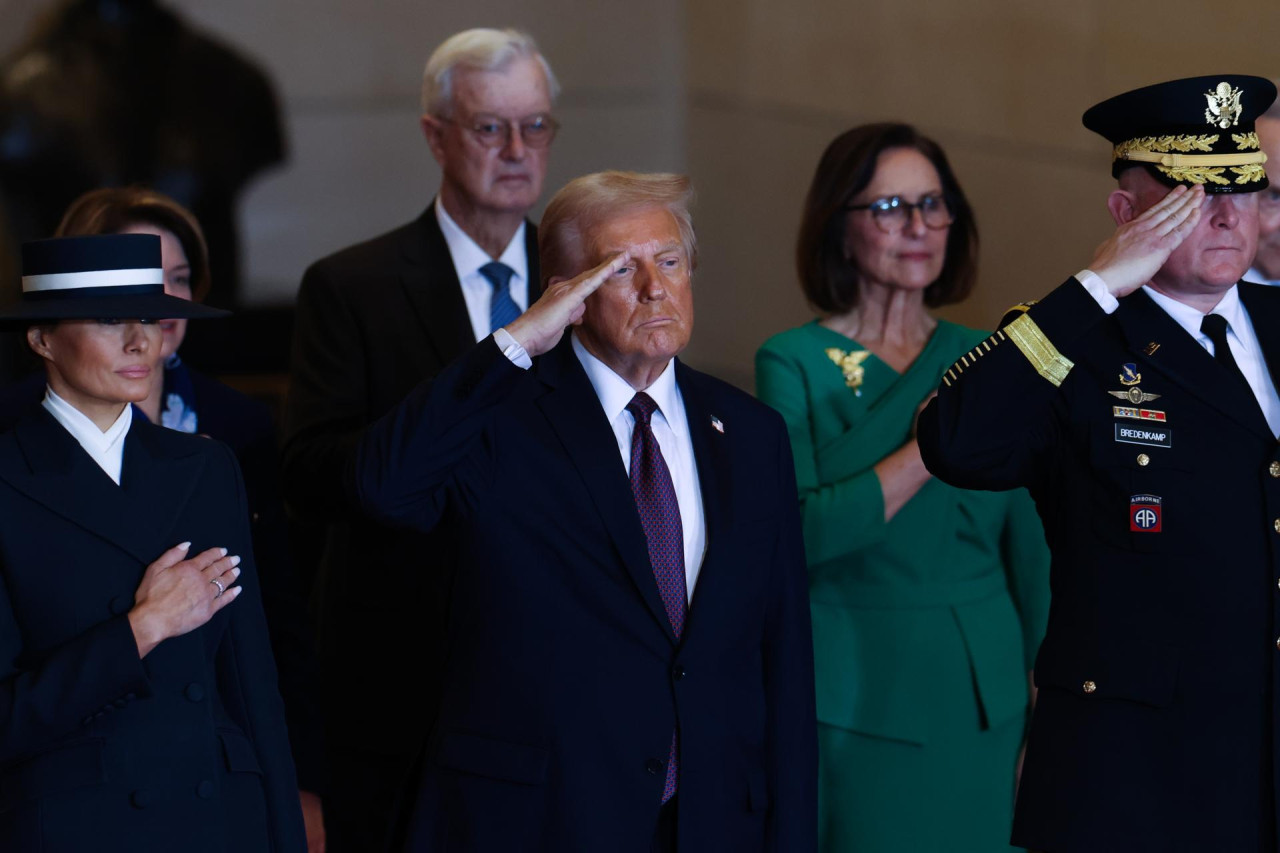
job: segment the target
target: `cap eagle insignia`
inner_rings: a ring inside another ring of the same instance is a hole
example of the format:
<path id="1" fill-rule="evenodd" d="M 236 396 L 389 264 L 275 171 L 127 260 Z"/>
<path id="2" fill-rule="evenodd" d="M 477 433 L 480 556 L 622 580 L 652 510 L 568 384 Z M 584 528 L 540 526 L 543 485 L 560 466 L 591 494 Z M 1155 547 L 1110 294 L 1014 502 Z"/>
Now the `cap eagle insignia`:
<path id="1" fill-rule="evenodd" d="M 1228 82 L 1222 81 L 1210 92 L 1204 93 L 1208 104 L 1205 113 L 1205 119 L 1208 124 L 1224 129 L 1234 126 L 1238 123 L 1242 110 L 1241 102 L 1242 92 L 1240 88 L 1232 87 Z"/>

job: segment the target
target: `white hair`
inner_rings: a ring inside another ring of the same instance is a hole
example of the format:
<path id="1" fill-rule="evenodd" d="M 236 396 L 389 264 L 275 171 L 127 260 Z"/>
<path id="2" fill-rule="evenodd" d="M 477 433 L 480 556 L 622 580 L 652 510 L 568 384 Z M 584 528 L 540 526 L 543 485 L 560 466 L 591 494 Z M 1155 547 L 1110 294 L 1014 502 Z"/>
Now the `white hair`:
<path id="1" fill-rule="evenodd" d="M 431 55 L 424 69 L 421 99 L 422 114 L 443 115 L 452 103 L 454 71 L 459 68 L 484 71 L 495 71 L 503 68 L 516 58 L 531 58 L 536 60 L 544 73 L 550 97 L 553 104 L 559 92 L 559 84 L 546 59 L 541 55 L 533 38 L 526 33 L 513 29 L 476 28 L 460 32 L 445 40 Z"/>

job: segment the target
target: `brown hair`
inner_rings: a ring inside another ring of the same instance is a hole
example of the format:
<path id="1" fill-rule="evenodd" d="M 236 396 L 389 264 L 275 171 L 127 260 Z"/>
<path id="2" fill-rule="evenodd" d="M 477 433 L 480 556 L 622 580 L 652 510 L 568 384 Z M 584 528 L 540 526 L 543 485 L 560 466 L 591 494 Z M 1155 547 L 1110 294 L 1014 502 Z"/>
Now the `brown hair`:
<path id="1" fill-rule="evenodd" d="M 192 298 L 198 302 L 203 301 L 210 288 L 211 280 L 206 242 L 197 220 L 186 208 L 167 196 L 144 186 L 94 189 L 78 197 L 67 209 L 55 233 L 59 237 L 118 233 L 131 226 L 145 224 L 166 230 L 174 234 L 182 245 L 191 269 Z"/>
<path id="2" fill-rule="evenodd" d="M 831 314 L 844 314 L 857 306 L 859 269 L 856 258 L 846 258 L 844 250 L 848 205 L 873 179 L 880 154 L 889 149 L 908 148 L 922 153 L 938 171 L 947 205 L 955 218 L 948 232 L 945 262 L 938 279 L 925 288 L 925 304 L 934 307 L 962 301 L 971 291 L 975 281 L 979 239 L 973 212 L 940 146 L 908 124 L 880 123 L 858 126 L 833 139 L 822 156 L 805 201 L 796 250 L 796 261 L 801 287 L 808 301 L 818 310 Z"/>
<path id="3" fill-rule="evenodd" d="M 539 226 L 539 247 L 542 282 L 544 288 L 554 276 L 568 277 L 584 272 L 581 242 L 584 231 L 607 216 L 621 211 L 647 207 L 662 207 L 669 211 L 676 220 L 691 270 L 697 266 L 697 243 L 689 210 L 693 197 L 692 184 L 687 176 L 669 173 L 641 173 L 617 171 L 605 171 L 577 178 L 560 189 L 547 205 Z"/>

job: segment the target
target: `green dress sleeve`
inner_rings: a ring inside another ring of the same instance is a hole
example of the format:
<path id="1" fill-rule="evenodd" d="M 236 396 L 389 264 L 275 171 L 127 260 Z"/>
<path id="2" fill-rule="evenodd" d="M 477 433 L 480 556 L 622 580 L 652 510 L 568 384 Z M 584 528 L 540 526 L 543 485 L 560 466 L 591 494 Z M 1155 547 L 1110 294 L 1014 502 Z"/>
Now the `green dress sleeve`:
<path id="1" fill-rule="evenodd" d="M 818 476 L 811 415 L 812 404 L 808 379 L 798 359 L 770 341 L 758 351 L 756 358 L 757 396 L 782 414 L 787 427 L 795 464 L 807 559 L 811 567 L 882 541 L 886 530 L 883 491 L 878 477 L 870 466 L 834 483 L 821 484 Z"/>
<path id="2" fill-rule="evenodd" d="M 1027 671 L 1033 669 L 1036 655 L 1046 629 L 1050 597 L 1049 576 L 1050 554 L 1044 537 L 1043 526 L 1031 497 L 1024 488 L 1010 491 L 1007 516 L 1001 539 L 1001 551 L 1010 592 L 1021 619 L 1022 626 L 1024 658 Z"/>

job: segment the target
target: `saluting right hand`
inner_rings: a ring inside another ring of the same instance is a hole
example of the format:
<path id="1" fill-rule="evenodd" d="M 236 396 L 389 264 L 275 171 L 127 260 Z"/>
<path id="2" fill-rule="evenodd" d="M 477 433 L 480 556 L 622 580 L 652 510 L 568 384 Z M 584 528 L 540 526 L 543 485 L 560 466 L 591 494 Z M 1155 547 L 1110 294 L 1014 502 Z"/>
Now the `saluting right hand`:
<path id="1" fill-rule="evenodd" d="M 214 614 L 237 598 L 243 587 L 233 585 L 240 574 L 240 556 L 228 555 L 225 548 L 212 548 L 186 560 L 190 546 L 188 542 L 170 548 L 148 567 L 135 593 L 135 604 L 128 616 L 138 647 L 140 657 L 144 657 L 163 640 L 184 634 L 205 624 Z"/>
<path id="2" fill-rule="evenodd" d="M 1133 219 L 1121 225 L 1112 236 L 1098 247 L 1088 268 L 1101 277 L 1114 297 L 1123 297 L 1149 282 L 1199 222 L 1204 195 L 1204 188 L 1198 185 L 1189 190 L 1180 184 L 1158 202 Z"/>
<path id="3" fill-rule="evenodd" d="M 549 351 L 558 343 L 566 328 L 582 318 L 585 300 L 631 258 L 627 251 L 614 256 L 599 266 L 570 280 L 553 282 L 536 302 L 504 328 L 532 357 Z"/>

